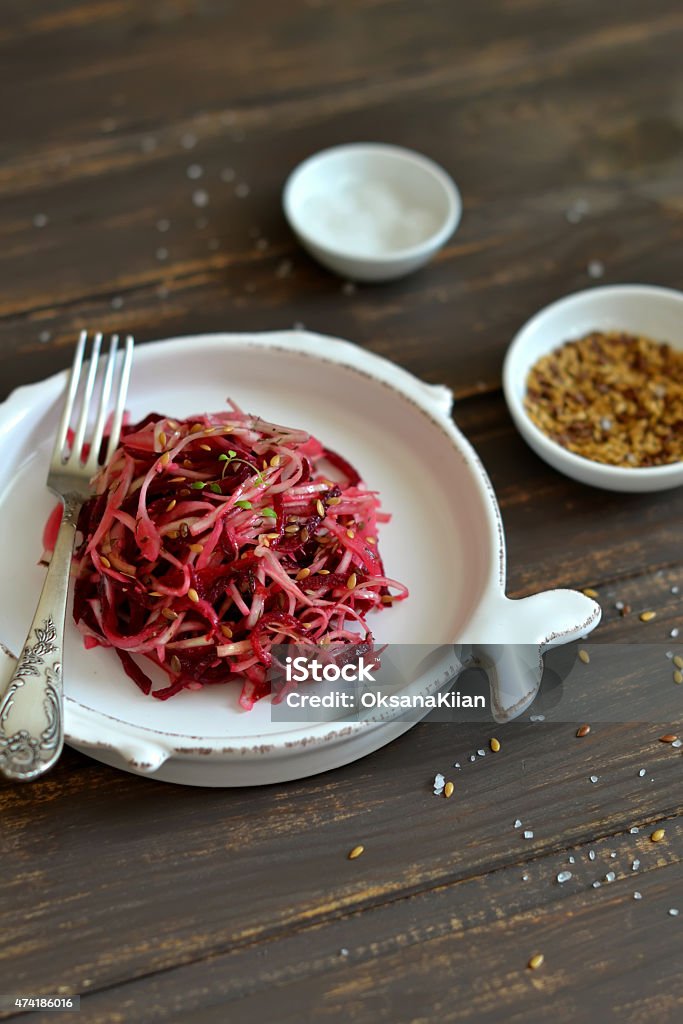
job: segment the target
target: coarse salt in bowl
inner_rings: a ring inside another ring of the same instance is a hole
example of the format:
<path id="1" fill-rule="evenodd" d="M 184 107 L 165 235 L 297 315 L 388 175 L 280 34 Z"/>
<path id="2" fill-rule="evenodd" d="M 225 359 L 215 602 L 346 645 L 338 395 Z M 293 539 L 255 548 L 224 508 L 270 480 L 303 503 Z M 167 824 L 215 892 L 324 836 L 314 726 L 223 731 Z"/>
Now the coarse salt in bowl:
<path id="1" fill-rule="evenodd" d="M 674 349 L 683 350 L 683 292 L 649 285 L 616 285 L 590 289 L 567 296 L 549 305 L 533 316 L 519 331 L 508 348 L 503 369 L 503 390 L 512 419 L 529 446 L 549 464 L 559 471 L 585 484 L 618 492 L 650 492 L 668 489 L 683 485 L 683 462 L 632 468 L 601 463 L 576 454 L 549 437 L 531 420 L 524 406 L 528 373 L 539 358 L 561 347 L 565 342 L 578 339 L 594 331 L 621 331 L 671 345 Z"/>
<path id="2" fill-rule="evenodd" d="M 430 159 L 405 148 L 382 144 L 357 143 L 335 147 L 315 154 L 296 168 L 285 183 L 283 205 L 288 222 L 306 250 L 322 264 L 339 275 L 356 281 L 385 281 L 403 276 L 426 264 L 454 232 L 460 220 L 462 206 L 459 191 L 448 174 Z"/>

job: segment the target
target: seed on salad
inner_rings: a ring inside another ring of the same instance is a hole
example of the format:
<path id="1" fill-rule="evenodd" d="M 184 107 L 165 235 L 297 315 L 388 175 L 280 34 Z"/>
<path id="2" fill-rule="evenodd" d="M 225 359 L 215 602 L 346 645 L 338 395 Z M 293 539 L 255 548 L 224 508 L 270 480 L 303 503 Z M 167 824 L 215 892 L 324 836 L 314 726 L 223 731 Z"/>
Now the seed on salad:
<path id="1" fill-rule="evenodd" d="M 501 748 L 500 741 L 494 737 L 490 739 L 489 745 L 492 752 L 499 752 Z"/>
<path id="2" fill-rule="evenodd" d="M 659 741 L 663 743 L 670 744 L 674 743 L 678 737 L 674 734 L 666 734 L 659 737 Z"/>
<path id="3" fill-rule="evenodd" d="M 588 724 L 583 724 L 577 730 L 576 735 L 579 739 L 585 736 L 591 731 L 591 726 Z"/>
<path id="4" fill-rule="evenodd" d="M 660 842 L 664 838 L 665 834 L 665 829 L 659 828 L 652 832 L 651 837 L 651 842 Z"/>
<path id="5" fill-rule="evenodd" d="M 158 441 L 163 449 L 166 445 L 167 441 L 167 437 L 165 432 L 161 431 L 158 436 Z"/>
<path id="6" fill-rule="evenodd" d="M 337 506 L 336 505 L 340 504 L 342 500 L 341 497 L 333 497 L 328 499 L 328 504 Z"/>
<path id="7" fill-rule="evenodd" d="M 656 617 L 656 611 L 648 610 L 640 613 L 639 617 L 642 622 L 648 622 L 652 620 Z"/>
<path id="8" fill-rule="evenodd" d="M 187 596 L 192 603 L 197 603 L 199 600 L 199 596 L 195 588 L 189 588 L 187 592 Z"/>
<path id="9" fill-rule="evenodd" d="M 206 451 L 211 452 L 212 450 L 210 445 L 203 443 L 199 445 L 200 449 L 202 449 Z"/>
<path id="10" fill-rule="evenodd" d="M 673 681 L 677 684 L 683 684 L 683 672 L 677 669 L 673 674 Z"/>
<path id="11" fill-rule="evenodd" d="M 170 660 L 170 668 L 174 674 L 178 674 L 181 670 L 181 664 L 180 660 L 177 655 L 173 655 Z"/>
<path id="12" fill-rule="evenodd" d="M 355 535 L 355 531 L 349 528 L 346 532 L 347 537 L 350 539 L 354 539 Z"/>
<path id="13" fill-rule="evenodd" d="M 204 548 L 203 544 L 199 542 L 189 545 L 189 550 L 193 553 L 197 554 L 202 552 Z"/>
<path id="14" fill-rule="evenodd" d="M 384 595 L 386 596 L 382 596 L 381 600 L 382 604 L 387 605 L 392 605 L 394 601 L 394 598 L 388 595 Z"/>
<path id="15" fill-rule="evenodd" d="M 316 502 L 316 508 L 317 512 L 320 517 L 325 517 L 325 509 L 322 501 L 319 498 Z"/>
<path id="16" fill-rule="evenodd" d="M 111 563 L 107 557 L 103 555 L 100 556 L 100 561 L 102 565 L 106 568 L 111 568 Z"/>
<path id="17" fill-rule="evenodd" d="M 675 655 L 672 660 L 674 665 L 678 668 L 683 670 L 683 657 L 679 655 Z"/>
<path id="18" fill-rule="evenodd" d="M 357 845 L 349 851 L 348 855 L 348 859 L 352 860 L 358 858 L 364 851 L 364 845 Z"/>
<path id="19" fill-rule="evenodd" d="M 166 508 L 166 512 L 172 511 L 175 507 L 177 503 L 176 499 L 172 499 L 168 504 Z"/>
<path id="20" fill-rule="evenodd" d="M 187 477 L 181 476 L 175 476 L 168 481 L 171 483 L 181 483 L 185 481 Z"/>
<path id="21" fill-rule="evenodd" d="M 159 466 L 164 467 L 169 464 L 170 458 L 170 452 L 166 452 L 159 458 Z"/>
<path id="22" fill-rule="evenodd" d="M 528 966 L 530 970 L 535 970 L 541 967 L 544 962 L 544 955 L 539 953 L 532 956 L 528 962 Z"/>
<path id="23" fill-rule="evenodd" d="M 311 575 L 311 570 L 308 568 L 303 568 L 296 574 L 295 581 L 300 581 L 304 580 Z"/>
<path id="24" fill-rule="evenodd" d="M 587 651 L 581 648 L 578 653 L 578 657 L 584 664 L 588 664 L 590 661 L 590 657 Z"/>
<path id="25" fill-rule="evenodd" d="M 298 533 L 299 529 L 298 525 L 291 524 L 286 527 L 284 532 L 289 535 L 292 535 Z"/>
<path id="26" fill-rule="evenodd" d="M 446 798 L 450 798 L 454 791 L 454 785 L 452 781 L 448 781 L 444 787 L 444 795 Z"/>
<path id="27" fill-rule="evenodd" d="M 591 588 L 583 588 L 583 594 L 588 597 L 594 599 L 598 598 L 599 594 L 597 591 Z"/>
<path id="28" fill-rule="evenodd" d="M 330 571 L 326 569 L 321 569 L 318 571 L 318 575 L 329 575 Z"/>
<path id="29" fill-rule="evenodd" d="M 277 468 L 280 464 L 281 460 L 281 456 L 276 454 L 270 460 L 270 467 Z"/>
<path id="30" fill-rule="evenodd" d="M 178 613 L 169 608 L 163 608 L 161 613 L 163 617 L 164 617 L 170 621 L 174 620 L 178 617 Z"/>
<path id="31" fill-rule="evenodd" d="M 302 528 L 299 535 L 302 543 L 305 544 L 309 541 L 309 533 L 306 528 Z"/>
<path id="32" fill-rule="evenodd" d="M 188 432 L 192 434 L 205 431 L 205 429 L 203 425 L 199 423 L 194 423 Z"/>
<path id="33" fill-rule="evenodd" d="M 220 629 L 224 636 L 229 639 L 233 637 L 233 631 L 229 626 L 225 624 L 221 624 Z"/>
<path id="34" fill-rule="evenodd" d="M 357 573 L 351 573 L 348 578 L 346 584 L 347 588 L 350 590 L 355 588 L 357 584 Z"/>
<path id="35" fill-rule="evenodd" d="M 373 546 L 377 544 L 377 539 L 373 536 L 369 536 L 367 537 L 366 538 L 366 542 L 371 545 L 373 545 Z"/>

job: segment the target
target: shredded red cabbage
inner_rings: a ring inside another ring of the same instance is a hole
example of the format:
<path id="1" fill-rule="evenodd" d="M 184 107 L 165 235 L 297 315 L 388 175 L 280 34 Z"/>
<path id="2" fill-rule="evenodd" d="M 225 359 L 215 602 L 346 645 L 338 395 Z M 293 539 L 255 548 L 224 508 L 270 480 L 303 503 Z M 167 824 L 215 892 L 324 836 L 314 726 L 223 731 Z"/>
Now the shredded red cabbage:
<path id="1" fill-rule="evenodd" d="M 84 538 L 75 555 L 74 617 L 89 647 L 98 644 L 114 647 L 126 672 L 144 692 L 163 700 L 183 690 L 238 680 L 242 686 L 240 704 L 247 710 L 270 690 L 267 676 L 274 644 L 355 645 L 374 641 L 365 616 L 408 596 L 407 587 L 385 576 L 377 544 L 378 523 L 388 521 L 376 493 L 365 489 L 355 469 L 304 431 L 287 428 L 244 413 L 231 402 L 230 411 L 179 421 L 152 413 L 136 425 L 124 427 L 119 448 L 94 481 L 94 495 L 82 507 L 79 526 Z M 167 673 L 169 684 L 157 690 L 135 657 L 143 655 Z"/>

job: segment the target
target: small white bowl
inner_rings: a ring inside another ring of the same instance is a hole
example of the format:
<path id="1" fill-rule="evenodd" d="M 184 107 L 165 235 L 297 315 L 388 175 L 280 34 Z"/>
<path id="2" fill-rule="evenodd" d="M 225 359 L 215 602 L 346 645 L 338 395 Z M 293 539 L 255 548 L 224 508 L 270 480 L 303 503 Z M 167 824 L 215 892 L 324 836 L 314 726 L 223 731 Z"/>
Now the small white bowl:
<path id="1" fill-rule="evenodd" d="M 359 281 L 372 282 L 391 280 L 409 274 L 429 261 L 454 232 L 460 220 L 462 208 L 460 193 L 449 175 L 432 160 L 405 148 L 382 144 L 355 143 L 328 149 L 311 156 L 296 168 L 286 181 L 283 194 L 284 214 L 301 243 L 314 258 L 340 276 Z"/>
<path id="2" fill-rule="evenodd" d="M 516 335 L 507 352 L 503 369 L 503 390 L 509 410 L 517 428 L 533 450 L 548 463 L 561 472 L 581 482 L 612 491 L 629 492 L 646 492 L 670 489 L 683 484 L 683 461 L 657 467 L 625 468 L 601 464 L 570 452 L 544 434 L 529 418 L 523 406 L 528 373 L 538 358 L 561 346 L 566 341 L 579 338 L 592 331 L 620 330 L 671 344 L 674 348 L 683 349 L 683 292 L 648 285 L 618 285 L 591 289 L 570 295 L 544 308 L 529 320 Z"/>

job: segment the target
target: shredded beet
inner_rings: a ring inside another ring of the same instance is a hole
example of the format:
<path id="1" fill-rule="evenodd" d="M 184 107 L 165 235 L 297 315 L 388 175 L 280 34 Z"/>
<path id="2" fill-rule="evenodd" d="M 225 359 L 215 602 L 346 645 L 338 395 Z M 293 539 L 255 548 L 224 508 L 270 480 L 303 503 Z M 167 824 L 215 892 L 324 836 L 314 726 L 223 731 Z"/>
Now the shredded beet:
<path id="1" fill-rule="evenodd" d="M 136 425 L 124 427 L 119 448 L 94 481 L 95 495 L 83 506 L 78 525 L 84 537 L 76 552 L 74 615 L 88 647 L 99 644 L 115 648 L 127 673 L 143 691 L 163 700 L 183 690 L 238 680 L 242 686 L 240 704 L 247 710 L 269 691 L 267 675 L 274 644 L 353 646 L 374 641 L 365 616 L 408 596 L 407 587 L 385 576 L 377 544 L 377 523 L 387 521 L 376 493 L 365 489 L 354 467 L 308 434 L 247 415 L 231 402 L 230 411 L 178 421 L 152 413 Z M 170 684 L 153 692 L 150 679 L 134 658 L 141 654 L 166 671 Z"/>

